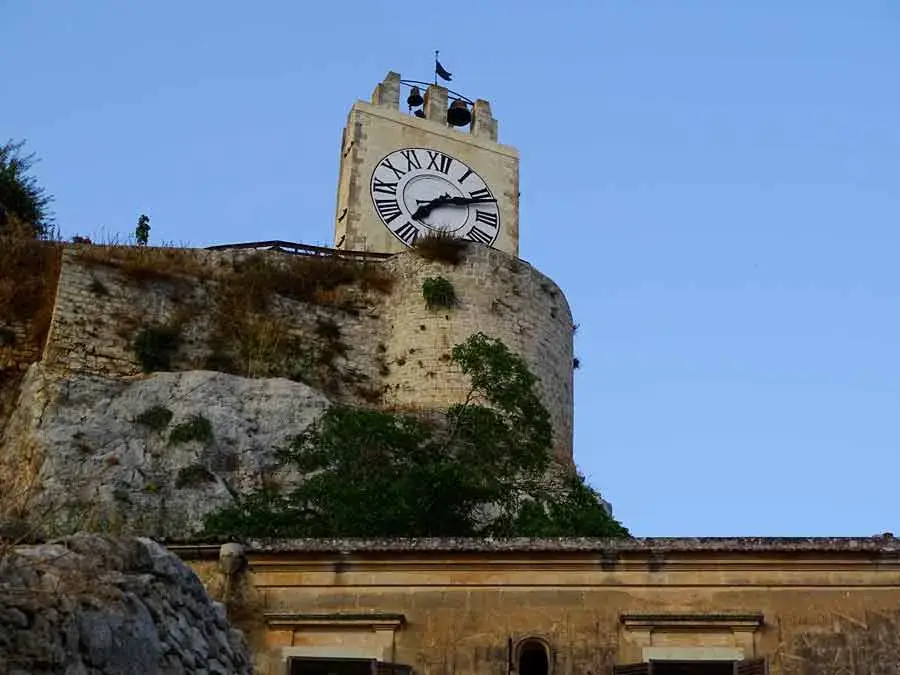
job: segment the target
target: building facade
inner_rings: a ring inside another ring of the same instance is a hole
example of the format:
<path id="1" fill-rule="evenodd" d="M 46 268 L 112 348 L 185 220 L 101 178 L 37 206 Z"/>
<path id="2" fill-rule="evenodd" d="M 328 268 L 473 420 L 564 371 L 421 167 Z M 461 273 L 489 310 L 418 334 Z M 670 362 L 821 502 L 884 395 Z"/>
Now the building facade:
<path id="1" fill-rule="evenodd" d="M 325 540 L 262 542 L 224 547 L 172 547 L 191 563 L 212 592 L 225 598 L 248 630 L 260 675 L 346 675 L 399 672 L 421 675 L 639 675 L 723 675 L 727 673 L 786 675 L 842 675 L 900 673 L 900 545 L 887 536 L 868 539 L 810 539 L 462 540 Z"/>

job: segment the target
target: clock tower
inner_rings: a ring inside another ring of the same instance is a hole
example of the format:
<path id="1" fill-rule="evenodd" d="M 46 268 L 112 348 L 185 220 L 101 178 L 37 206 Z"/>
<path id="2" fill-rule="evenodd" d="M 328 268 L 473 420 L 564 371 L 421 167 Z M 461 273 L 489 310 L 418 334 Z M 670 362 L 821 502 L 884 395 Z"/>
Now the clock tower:
<path id="1" fill-rule="evenodd" d="M 402 252 L 428 232 L 441 232 L 490 246 L 518 258 L 518 150 L 497 142 L 497 124 L 487 100 L 470 101 L 442 86 L 401 80 L 400 75 L 391 71 L 375 89 L 370 103 L 359 101 L 352 106 L 342 140 L 335 228 L 335 248 L 389 253 Z M 406 94 L 404 102 L 409 111 L 401 109 L 401 94 Z"/>

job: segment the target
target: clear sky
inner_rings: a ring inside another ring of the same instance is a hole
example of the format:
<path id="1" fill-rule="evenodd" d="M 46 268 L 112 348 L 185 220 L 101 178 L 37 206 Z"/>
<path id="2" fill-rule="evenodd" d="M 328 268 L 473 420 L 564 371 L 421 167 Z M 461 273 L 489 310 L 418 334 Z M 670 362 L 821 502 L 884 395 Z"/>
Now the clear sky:
<path id="1" fill-rule="evenodd" d="M 899 527 L 900 387 L 900 6 L 896 0 L 608 1 L 367 2 L 111 0 L 0 0 L 0 138 L 22 139 L 42 158 L 34 172 L 56 197 L 55 210 L 64 237 L 80 234 L 102 241 L 130 233 L 142 212 L 151 216 L 151 240 L 202 245 L 273 238 L 331 245 L 341 129 L 350 106 L 393 69 L 408 79 L 431 79 L 435 48 L 462 94 L 491 100 L 501 139 L 521 151 L 521 255 L 563 287 L 580 327 L 576 337 L 576 462 L 613 505 L 617 516 L 637 535 L 870 535 Z"/>

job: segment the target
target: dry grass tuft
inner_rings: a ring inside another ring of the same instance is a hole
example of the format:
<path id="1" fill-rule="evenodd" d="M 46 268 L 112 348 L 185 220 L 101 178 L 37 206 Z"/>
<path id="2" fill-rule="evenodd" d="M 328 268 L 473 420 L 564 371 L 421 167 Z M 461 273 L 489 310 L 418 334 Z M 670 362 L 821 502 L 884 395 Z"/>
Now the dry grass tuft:
<path id="1" fill-rule="evenodd" d="M 133 280 L 140 282 L 167 281 L 189 277 L 200 279 L 211 278 L 212 269 L 197 258 L 192 249 L 168 247 L 152 247 L 111 244 L 112 245 L 88 245 L 78 248 L 76 256 L 86 263 L 116 268 Z"/>
<path id="2" fill-rule="evenodd" d="M 245 289 L 252 289 L 257 307 L 264 308 L 268 299 L 274 294 L 298 301 L 324 305 L 331 301 L 343 301 L 344 295 L 340 292 L 343 287 L 355 286 L 364 291 L 390 292 L 394 279 L 380 263 L 354 261 L 328 257 L 304 256 L 291 256 L 276 261 L 262 254 L 256 254 L 236 263 L 232 281 Z"/>
<path id="3" fill-rule="evenodd" d="M 439 230 L 430 232 L 418 238 L 412 248 L 419 256 L 427 260 L 445 262 L 455 266 L 463 260 L 468 249 L 468 243 L 449 232 Z"/>
<path id="4" fill-rule="evenodd" d="M 31 328 L 30 339 L 38 344 L 42 342 L 48 330 L 52 313 L 59 273 L 62 249 L 60 243 L 33 239 L 29 230 L 15 223 L 10 223 L 0 234 L 0 324 L 17 321 L 29 321 Z"/>

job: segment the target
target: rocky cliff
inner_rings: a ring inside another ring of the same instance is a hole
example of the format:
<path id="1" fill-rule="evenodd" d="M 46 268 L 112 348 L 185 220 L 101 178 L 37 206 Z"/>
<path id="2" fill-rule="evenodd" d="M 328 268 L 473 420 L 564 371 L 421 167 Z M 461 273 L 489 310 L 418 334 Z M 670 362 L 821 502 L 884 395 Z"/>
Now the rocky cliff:
<path id="1" fill-rule="evenodd" d="M 229 626 L 223 605 L 211 601 L 195 574 L 176 557 L 148 539 L 115 539 L 92 535 L 79 535 L 49 544 L 0 550 L 0 672 L 12 675 L 178 675 L 199 672 L 224 675 L 252 673 L 251 661 L 243 635 Z"/>
<path id="2" fill-rule="evenodd" d="M 186 537 L 201 530 L 203 515 L 233 502 L 234 496 L 271 481 L 290 479 L 274 470 L 274 451 L 312 422 L 329 402 L 323 395 L 302 383 L 279 378 L 253 379 L 207 371 L 155 373 L 139 379 L 126 380 L 74 373 L 61 377 L 38 363 L 30 368 L 22 384 L 18 403 L 7 428 L 5 454 L 0 459 L 8 509 L 21 518 L 29 518 L 46 535 L 81 530 L 139 534 L 157 537 Z"/>

